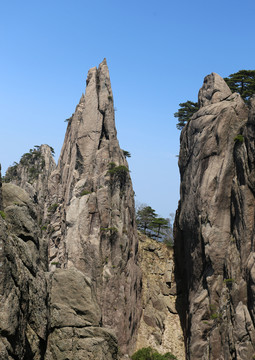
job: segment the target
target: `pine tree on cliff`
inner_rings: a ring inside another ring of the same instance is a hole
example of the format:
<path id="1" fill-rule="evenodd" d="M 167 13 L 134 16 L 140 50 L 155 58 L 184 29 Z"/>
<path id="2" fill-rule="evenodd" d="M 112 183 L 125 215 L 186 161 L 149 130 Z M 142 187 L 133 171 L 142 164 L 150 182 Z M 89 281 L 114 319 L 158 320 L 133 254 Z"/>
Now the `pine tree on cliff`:
<path id="1" fill-rule="evenodd" d="M 255 70 L 241 70 L 236 73 L 230 75 L 224 79 L 227 84 L 232 92 L 236 92 L 240 94 L 244 101 L 247 103 L 252 95 L 255 94 Z M 190 119 L 195 112 L 199 109 L 197 102 L 193 102 L 188 100 L 188 101 L 179 104 L 180 108 L 175 114 L 174 112 L 174 117 L 178 118 L 178 122 L 176 125 L 177 129 L 181 130 Z"/>
<path id="2" fill-rule="evenodd" d="M 175 113 L 174 112 L 174 117 L 178 118 L 178 122 L 176 125 L 177 129 L 181 130 L 185 125 L 186 123 L 199 108 L 197 102 L 193 102 L 188 100 L 184 103 L 180 103 L 179 106 L 180 106 L 179 110 Z"/>
<path id="3" fill-rule="evenodd" d="M 232 92 L 236 92 L 239 93 L 245 102 L 248 102 L 249 98 L 254 94 L 255 94 L 255 70 L 241 70 L 236 73 L 230 75 L 226 78 L 224 78 L 224 79 Z"/>

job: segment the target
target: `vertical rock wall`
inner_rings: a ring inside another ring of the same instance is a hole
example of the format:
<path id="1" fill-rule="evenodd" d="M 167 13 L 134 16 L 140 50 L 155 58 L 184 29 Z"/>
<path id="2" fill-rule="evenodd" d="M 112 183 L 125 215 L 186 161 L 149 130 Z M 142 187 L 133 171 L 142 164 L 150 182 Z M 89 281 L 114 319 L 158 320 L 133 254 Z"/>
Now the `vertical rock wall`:
<path id="1" fill-rule="evenodd" d="M 0 220 L 0 306 L 0 359 L 12 360 L 21 359 L 43 359 L 46 350 L 48 314 L 47 305 L 47 286 L 45 273 L 47 269 L 47 252 L 43 251 L 44 247 L 43 242 L 40 236 L 40 231 L 37 224 L 36 209 L 28 194 L 21 188 L 13 184 L 3 184 L 3 205 Z"/>
<path id="2" fill-rule="evenodd" d="M 133 347 L 141 310 L 140 300 L 141 296 L 141 277 L 137 262 L 138 243 L 135 224 L 134 194 L 127 164 L 123 150 L 120 149 L 116 134 L 114 115 L 113 98 L 107 64 L 105 60 L 98 66 L 89 70 L 87 79 L 86 94 L 82 96 L 75 112 L 69 120 L 65 138 L 57 168 L 51 175 L 50 194 L 48 205 L 50 215 L 51 231 L 49 243 L 49 265 L 52 272 L 57 268 L 68 269 L 75 268 L 91 280 L 96 293 L 96 297 L 102 312 L 102 325 L 115 331 L 122 352 L 129 352 Z"/>
<path id="3" fill-rule="evenodd" d="M 5 185 L 6 189 L 3 207 L 6 212 L 6 220 L 0 218 L 0 254 L 4 260 L 1 285 L 2 293 L 0 315 L 0 353 L 3 359 L 71 359 L 112 360 L 118 358 L 117 336 L 121 354 L 131 353 L 135 344 L 137 329 L 141 314 L 141 274 L 138 265 L 138 241 L 135 223 L 134 194 L 124 151 L 120 149 L 115 128 L 113 98 L 107 64 L 105 60 L 96 68 L 92 68 L 88 73 L 86 90 L 68 123 L 65 138 L 57 168 L 52 156 L 52 148 L 46 145 L 38 146 L 23 155 L 19 164 L 15 163 L 6 173 L 5 181 L 10 183 Z M 9 236 L 6 232 L 6 227 L 13 229 Z"/>
<path id="4" fill-rule="evenodd" d="M 206 77 L 199 94 L 200 109 L 193 116 L 182 132 L 179 162 L 181 177 L 181 196 L 175 224 L 175 252 L 178 295 L 177 307 L 180 313 L 186 341 L 187 359 L 220 359 L 228 360 L 232 359 L 249 360 L 255 356 L 254 305 L 254 217 L 255 193 L 254 160 L 255 152 L 254 141 L 255 137 L 254 100 L 252 100 L 250 111 L 238 94 L 232 94 L 222 78 L 214 73 Z"/>

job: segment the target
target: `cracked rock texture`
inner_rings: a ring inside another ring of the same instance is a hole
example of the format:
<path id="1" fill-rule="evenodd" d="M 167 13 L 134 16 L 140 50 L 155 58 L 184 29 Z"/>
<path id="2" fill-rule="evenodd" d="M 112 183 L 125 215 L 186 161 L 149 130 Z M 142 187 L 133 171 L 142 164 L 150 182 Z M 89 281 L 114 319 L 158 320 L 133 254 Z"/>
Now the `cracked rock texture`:
<path id="1" fill-rule="evenodd" d="M 45 352 L 47 337 L 47 285 L 45 273 L 47 269 L 47 248 L 40 237 L 40 232 L 37 225 L 35 206 L 29 196 L 24 190 L 13 184 L 3 184 L 3 201 L 2 212 L 0 218 L 0 300 L 1 304 L 0 311 L 0 359 L 12 360 L 21 359 L 42 359 Z"/>
<path id="2" fill-rule="evenodd" d="M 251 99 L 250 108 L 244 103 L 239 94 L 232 94 L 223 79 L 214 73 L 206 77 L 199 94 L 200 109 L 196 112 L 181 133 L 181 144 L 179 160 L 181 179 L 181 196 L 175 222 L 175 249 L 177 292 L 178 292 L 177 309 L 180 314 L 185 338 L 187 359 L 220 359 L 228 360 L 233 359 L 248 360 L 253 359 L 255 352 L 254 312 L 255 308 L 255 269 L 254 234 L 255 154 L 255 98 Z"/>
<path id="3" fill-rule="evenodd" d="M 118 358 L 118 350 L 116 336 L 107 329 L 100 327 L 101 317 L 101 312 L 96 299 L 89 279 L 82 273 L 75 268 L 68 269 L 58 269 L 50 274 L 49 287 L 49 317 L 50 321 L 49 328 L 49 333 L 45 360 L 49 360 L 56 359 L 61 360 L 70 359 L 113 360 Z"/>
<path id="4" fill-rule="evenodd" d="M 65 138 L 57 168 L 52 172 L 49 184 L 50 200 L 49 204 L 51 233 L 49 239 L 49 265 L 52 272 L 57 267 L 67 270 L 74 267 L 91 280 L 102 315 L 102 326 L 113 330 L 117 336 L 119 345 L 123 353 L 130 352 L 133 348 L 141 312 L 141 277 L 138 265 L 138 242 L 135 224 L 134 195 L 127 162 L 118 142 L 115 126 L 113 98 L 107 64 L 105 59 L 100 65 L 89 70 L 86 85 L 86 93 L 82 96 L 73 116 L 69 119 Z"/>
<path id="5" fill-rule="evenodd" d="M 10 255 L 10 264 L 14 269 L 15 276 L 8 270 L 9 275 L 3 300 L 4 304 L 2 315 L 4 320 L 7 313 L 10 325 L 0 318 L 4 343 L 2 348 L 17 359 L 45 359 L 49 360 L 86 359 L 96 360 L 115 359 L 120 355 L 131 354 L 135 346 L 137 330 L 141 315 L 141 274 L 138 264 L 138 241 L 135 221 L 134 194 L 124 151 L 120 149 L 115 126 L 113 98 L 107 64 L 105 59 L 99 66 L 88 70 L 86 91 L 68 122 L 65 138 L 57 167 L 53 158 L 53 149 L 47 145 L 35 146 L 7 171 L 3 188 L 6 190 L 3 202 L 6 209 L 6 222 L 1 218 L 3 238 L 8 246 L 4 250 L 16 255 Z M 40 298 L 36 304 L 41 309 L 42 321 L 39 312 L 28 304 L 33 300 L 25 289 L 28 282 L 30 291 L 38 292 Z M 13 242 L 7 240 L 6 225 L 15 234 Z M 28 341 L 33 343 L 26 354 Z M 13 301 L 6 299 L 10 291 Z M 20 312 L 24 321 L 19 322 Z M 18 334 L 18 338 L 14 342 L 14 334 Z M 25 332 L 29 324 L 29 334 Z M 25 304 L 21 310 L 18 305 Z M 9 335 L 7 329 L 12 325 Z M 30 324 L 30 311 L 32 319 Z"/>
<path id="6" fill-rule="evenodd" d="M 5 181 L 10 182 L 23 188 L 33 200 L 35 204 L 37 214 L 41 222 L 47 214 L 47 199 L 49 195 L 48 191 L 49 179 L 52 172 L 56 167 L 56 165 L 53 157 L 54 149 L 47 145 L 42 145 L 40 146 L 36 146 L 27 153 L 22 156 L 19 163 L 16 163 L 7 169 L 5 177 Z"/>
<path id="7" fill-rule="evenodd" d="M 142 305 L 143 309 L 142 316 L 138 331 L 138 336 L 136 346 L 136 350 L 145 347 L 151 347 L 162 354 L 169 352 L 176 356 L 180 360 L 185 360 L 185 353 L 183 335 L 179 317 L 175 306 L 176 298 L 176 285 L 174 277 L 174 270 L 173 249 L 169 249 L 165 244 L 149 238 L 141 233 L 139 235 L 139 262 L 142 272 Z"/>

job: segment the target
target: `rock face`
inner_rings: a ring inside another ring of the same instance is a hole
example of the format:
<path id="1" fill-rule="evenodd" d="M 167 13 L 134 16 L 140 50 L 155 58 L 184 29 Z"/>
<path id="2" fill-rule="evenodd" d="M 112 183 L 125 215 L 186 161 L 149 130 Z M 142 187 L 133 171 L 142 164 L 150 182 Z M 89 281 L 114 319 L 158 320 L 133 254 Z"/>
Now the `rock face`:
<path id="1" fill-rule="evenodd" d="M 3 300 L 4 306 L 0 323 L 3 327 L 3 349 L 16 359 L 86 359 L 97 360 L 118 359 L 118 345 L 121 354 L 132 353 L 135 345 L 137 330 L 141 315 L 141 274 L 138 264 L 138 241 L 135 221 L 134 194 L 124 151 L 120 149 L 115 128 L 113 98 L 107 64 L 105 60 L 96 68 L 92 68 L 88 74 L 86 91 L 68 122 L 67 131 L 57 167 L 52 156 L 53 149 L 47 145 L 37 146 L 22 157 L 20 163 L 9 168 L 6 174 L 4 187 L 6 191 L 3 201 L 6 213 L 7 224 L 3 220 L 2 228 L 3 238 L 7 245 L 4 250 L 10 259 L 9 267 L 14 267 L 15 277 L 10 270 L 6 270 L 8 286 Z M 23 294 L 28 287 L 40 296 L 35 309 L 30 304 L 29 292 Z M 7 240 L 5 226 L 11 227 L 15 236 L 13 242 Z M 5 318 L 5 313 L 14 324 L 9 332 Z M 16 320 L 21 312 L 24 322 Z M 42 309 L 42 318 L 38 314 L 38 308 Z M 8 302 L 8 295 L 15 299 Z M 14 336 L 17 332 L 19 337 L 14 341 Z M 27 347 L 30 338 L 33 344 Z M 20 302 L 25 310 L 19 308 Z M 17 270 L 16 262 L 20 264 Z M 29 327 L 28 334 L 25 329 Z"/>
<path id="2" fill-rule="evenodd" d="M 65 138 L 57 168 L 51 175 L 50 196 L 51 226 L 52 230 L 49 241 L 49 250 L 50 268 L 53 272 L 56 267 L 64 269 L 69 269 L 74 267 L 90 279 L 95 290 L 98 303 L 102 312 L 102 325 L 113 330 L 117 334 L 119 346 L 124 353 L 132 349 L 136 333 L 141 311 L 140 301 L 141 281 L 140 271 L 137 265 L 138 257 L 138 243 L 135 224 L 134 197 L 128 166 L 123 152 L 120 148 L 116 135 L 114 116 L 113 98 L 107 64 L 105 60 L 96 68 L 89 70 L 87 79 L 86 94 L 82 96 L 74 114 L 69 120 Z"/>
<path id="3" fill-rule="evenodd" d="M 142 299 L 143 313 L 139 327 L 136 348 L 137 350 L 144 347 L 152 347 L 160 353 L 164 353 L 169 352 L 176 356 L 179 360 L 185 360 L 185 353 L 182 329 L 175 305 L 176 297 L 176 286 L 174 276 L 174 270 L 173 249 L 170 249 L 164 244 L 140 234 L 139 239 L 139 262 L 142 272 Z"/>
<path id="4" fill-rule="evenodd" d="M 79 271 L 74 268 L 71 269 L 58 269 L 50 274 L 49 289 L 50 298 L 49 301 L 50 334 L 48 338 L 47 349 L 45 360 L 50 360 L 54 359 L 63 360 L 67 359 L 118 360 L 118 350 L 116 337 L 107 329 L 101 328 L 101 312 L 91 286 L 91 282 Z"/>
<path id="5" fill-rule="evenodd" d="M 8 168 L 5 177 L 5 182 L 10 182 L 23 188 L 30 196 L 34 201 L 38 215 L 41 221 L 47 216 L 47 199 L 49 196 L 48 188 L 49 184 L 49 179 L 52 172 L 56 167 L 56 165 L 53 157 L 54 149 L 47 145 L 43 145 L 39 146 L 36 146 L 27 153 L 22 156 L 19 163 L 14 163 L 14 165 Z"/>
<path id="6" fill-rule="evenodd" d="M 182 132 L 179 162 L 181 177 L 181 196 L 175 224 L 175 245 L 176 275 L 178 295 L 178 310 L 180 314 L 186 342 L 187 359 L 239 359 L 245 360 L 252 359 L 255 354 L 254 306 L 255 292 L 254 214 L 255 195 L 255 147 L 254 143 L 255 133 L 255 99 L 251 100 L 250 111 L 239 95 L 231 93 L 223 79 L 216 74 L 211 74 L 205 78 L 204 84 L 199 93 L 200 109 L 193 116 Z"/>
<path id="7" fill-rule="evenodd" d="M 45 353 L 47 337 L 47 286 L 45 272 L 47 269 L 47 248 L 40 237 L 40 232 L 38 228 L 36 216 L 35 206 L 25 191 L 13 184 L 3 184 L 3 208 L 0 218 L 0 299 L 1 303 L 0 312 L 0 359 L 42 359 Z"/>
<path id="8" fill-rule="evenodd" d="M 101 311 L 98 305 L 91 282 L 80 272 L 74 268 L 70 269 L 58 269 L 50 273 L 47 272 L 48 264 L 48 257 L 47 244 L 38 225 L 38 219 L 36 213 L 36 206 L 26 191 L 14 184 L 6 183 L 3 187 L 3 207 L 0 218 L 0 296 L 1 303 L 0 314 L 0 360 L 24 360 L 28 359 L 43 360 L 65 359 L 118 360 L 118 350 L 116 336 L 108 329 L 102 328 L 101 319 Z"/>

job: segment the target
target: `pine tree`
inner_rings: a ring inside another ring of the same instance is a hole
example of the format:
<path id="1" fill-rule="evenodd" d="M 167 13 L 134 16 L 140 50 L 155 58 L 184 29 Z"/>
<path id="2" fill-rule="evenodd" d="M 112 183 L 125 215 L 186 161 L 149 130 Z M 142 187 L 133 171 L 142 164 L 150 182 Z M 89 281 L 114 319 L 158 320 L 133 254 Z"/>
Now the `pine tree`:
<path id="1" fill-rule="evenodd" d="M 252 95 L 255 94 L 255 70 L 241 70 L 236 73 L 234 73 L 225 78 L 224 79 L 232 92 L 238 92 L 247 104 Z M 174 117 L 178 118 L 178 122 L 176 125 L 177 129 L 181 130 L 190 119 L 195 112 L 199 109 L 197 102 L 193 102 L 188 100 L 188 101 L 179 104 L 180 108 L 175 114 L 174 112 Z"/>
<path id="2" fill-rule="evenodd" d="M 155 234 L 153 237 L 156 237 L 158 239 L 162 237 L 165 233 L 161 231 L 163 231 L 169 228 L 169 223 L 168 219 L 167 219 L 160 217 L 155 217 L 157 218 L 153 219 L 150 225 L 150 227 L 154 230 Z"/>
<path id="3" fill-rule="evenodd" d="M 143 233 L 148 234 L 148 230 L 151 230 L 151 224 L 152 222 L 157 216 L 154 209 L 153 209 L 149 206 L 142 206 L 137 210 L 136 219 L 138 229 L 142 231 Z"/>
<path id="4" fill-rule="evenodd" d="M 232 74 L 225 78 L 224 79 L 228 85 L 231 91 L 239 93 L 246 103 L 253 94 L 255 94 L 255 70 L 241 70 L 236 73 Z"/>
<path id="5" fill-rule="evenodd" d="M 176 125 L 177 129 L 181 130 L 192 116 L 199 108 L 197 102 L 193 102 L 188 100 L 184 103 L 180 103 L 179 105 L 180 107 L 178 111 L 179 112 L 174 113 L 174 117 L 178 118 L 178 122 Z"/>

